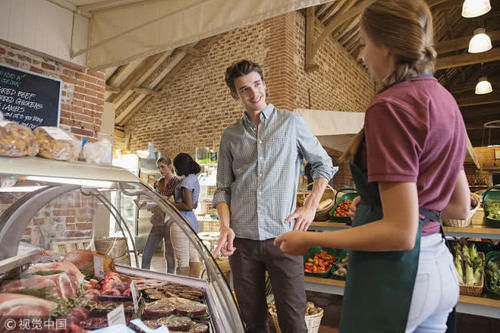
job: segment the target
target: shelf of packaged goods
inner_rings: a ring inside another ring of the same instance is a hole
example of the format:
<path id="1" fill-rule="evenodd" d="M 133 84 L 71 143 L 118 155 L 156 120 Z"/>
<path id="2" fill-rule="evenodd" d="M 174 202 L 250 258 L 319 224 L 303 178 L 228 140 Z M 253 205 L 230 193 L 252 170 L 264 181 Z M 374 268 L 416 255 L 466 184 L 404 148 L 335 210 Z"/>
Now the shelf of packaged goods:
<path id="1" fill-rule="evenodd" d="M 467 227 L 463 227 L 459 228 L 455 227 L 444 227 L 444 231 L 447 236 L 459 237 L 476 238 L 500 239 L 500 228 L 490 228 L 486 226 L 482 225 L 470 225 Z M 313 222 L 310 227 L 310 229 L 315 230 L 338 230 L 343 229 L 350 228 L 350 226 L 344 223 L 326 222 Z"/>
<path id="2" fill-rule="evenodd" d="M 465 296 L 461 295 L 457 307 L 457 312 L 462 313 L 494 318 L 500 318 L 500 299 L 496 299 L 481 297 Z M 345 281 L 328 278 L 322 278 L 305 276 L 305 286 L 306 290 L 337 295 L 344 295 Z"/>

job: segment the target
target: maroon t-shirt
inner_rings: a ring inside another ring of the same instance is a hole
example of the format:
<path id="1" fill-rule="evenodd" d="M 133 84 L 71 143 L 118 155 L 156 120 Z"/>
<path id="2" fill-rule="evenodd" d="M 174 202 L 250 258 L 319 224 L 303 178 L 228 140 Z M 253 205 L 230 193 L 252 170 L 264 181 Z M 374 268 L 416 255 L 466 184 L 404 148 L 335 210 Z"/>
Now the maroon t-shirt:
<path id="1" fill-rule="evenodd" d="M 433 210 L 442 211 L 449 201 L 455 186 L 458 174 L 463 167 L 466 149 L 466 132 L 463 120 L 457 104 L 452 95 L 432 76 L 419 76 L 394 85 L 376 96 L 367 109 L 365 116 L 365 141 L 360 152 L 362 165 L 366 166 L 369 182 L 414 182 L 417 186 L 419 207 Z M 439 223 L 428 223 L 421 234 L 428 235 L 439 231 Z"/>

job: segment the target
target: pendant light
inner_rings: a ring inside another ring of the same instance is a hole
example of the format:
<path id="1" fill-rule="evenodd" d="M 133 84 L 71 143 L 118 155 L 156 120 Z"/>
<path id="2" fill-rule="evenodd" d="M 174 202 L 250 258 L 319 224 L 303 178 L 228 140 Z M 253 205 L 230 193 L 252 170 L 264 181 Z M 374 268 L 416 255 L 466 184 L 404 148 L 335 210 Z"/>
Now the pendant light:
<path id="1" fill-rule="evenodd" d="M 468 52 L 471 53 L 479 53 L 487 51 L 491 49 L 492 45 L 490 37 L 486 34 L 486 32 L 484 28 L 479 28 L 474 30 L 474 35 L 471 39 L 469 43 Z"/>
<path id="2" fill-rule="evenodd" d="M 478 82 L 475 88 L 475 94 L 477 94 L 479 95 L 491 93 L 493 89 L 491 84 L 484 75 L 483 77 L 480 77 Z"/>
<path id="3" fill-rule="evenodd" d="M 488 0 L 465 0 L 462 7 L 462 16 L 468 18 L 470 18 L 480 16 L 490 11 L 491 9 L 490 1 Z"/>

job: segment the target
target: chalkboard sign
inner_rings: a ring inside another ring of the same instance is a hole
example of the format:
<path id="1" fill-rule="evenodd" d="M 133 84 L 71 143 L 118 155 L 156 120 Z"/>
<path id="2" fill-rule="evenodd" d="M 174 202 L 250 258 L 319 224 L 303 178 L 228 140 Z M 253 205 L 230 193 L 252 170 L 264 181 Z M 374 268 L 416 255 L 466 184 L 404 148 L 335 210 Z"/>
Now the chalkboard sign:
<path id="1" fill-rule="evenodd" d="M 0 110 L 3 114 L 5 119 L 32 128 L 40 126 L 59 126 L 60 100 L 62 84 L 60 80 L 48 77 L 31 72 L 7 66 L 2 64 L 0 67 Z"/>

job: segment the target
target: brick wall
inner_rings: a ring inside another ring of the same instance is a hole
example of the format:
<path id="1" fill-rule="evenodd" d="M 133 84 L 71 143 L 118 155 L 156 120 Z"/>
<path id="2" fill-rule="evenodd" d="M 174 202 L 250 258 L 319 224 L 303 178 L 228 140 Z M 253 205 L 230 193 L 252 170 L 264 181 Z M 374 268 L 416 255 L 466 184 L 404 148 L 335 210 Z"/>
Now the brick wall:
<path id="1" fill-rule="evenodd" d="M 96 138 L 101 126 L 104 109 L 105 76 L 104 72 L 89 73 L 84 69 L 75 65 L 67 64 L 50 57 L 27 50 L 15 47 L 0 41 L 0 63 L 52 77 L 62 80 L 62 88 L 60 122 L 60 127 L 70 132 L 77 138 L 81 140 L 85 139 L 92 141 Z M 57 239 L 92 238 L 92 223 L 97 202 L 95 198 L 84 197 L 75 192 L 67 195 L 63 198 L 54 201 L 42 209 L 32 221 L 25 233 L 25 240 L 49 249 L 50 242 Z M 12 193 L 3 193 L 0 197 L 0 213 L 17 199 Z"/>
<path id="2" fill-rule="evenodd" d="M 193 153 L 196 147 L 206 146 L 217 150 L 221 134 L 226 127 L 241 117 L 243 110 L 240 103 L 231 98 L 224 82 L 224 73 L 227 66 L 233 62 L 245 58 L 255 61 L 263 66 L 268 92 L 268 102 L 285 109 L 306 108 L 345 111 L 362 111 L 374 94 L 374 84 L 364 69 L 334 40 L 326 41 L 317 54 L 316 59 L 321 68 L 317 73 L 304 73 L 304 35 L 305 19 L 302 13 L 294 12 L 282 16 L 267 20 L 251 26 L 239 28 L 212 38 L 200 48 L 203 58 L 192 58 L 166 86 L 158 96 L 154 98 L 130 120 L 125 129 L 125 137 L 131 133 L 128 149 L 132 151 L 147 149 L 148 142 L 153 141 L 157 149 L 172 156 L 182 151 Z M 124 140 L 119 140 L 113 148 L 125 151 Z M 309 93 L 312 97 L 309 105 Z"/>
<path id="3" fill-rule="evenodd" d="M 365 69 L 337 42 L 330 38 L 324 41 L 314 58 L 314 62 L 319 66 L 319 70 L 309 73 L 305 73 L 305 17 L 297 12 L 295 27 L 295 52 L 294 56 L 295 70 L 295 93 L 294 107 L 322 110 L 362 112 L 373 97 L 375 92 L 374 80 L 370 79 Z M 323 29 L 317 28 L 315 34 L 315 39 L 319 36 Z"/>
<path id="4" fill-rule="evenodd" d="M 104 109 L 105 77 L 104 72 L 87 73 L 87 70 L 74 65 L 63 63 L 55 59 L 26 50 L 14 47 L 9 44 L 0 41 L 0 62 L 18 68 L 42 74 L 48 76 L 61 79 L 63 83 L 61 101 L 61 108 L 60 121 L 61 127 L 72 133 L 79 139 L 87 139 L 91 141 L 96 138 L 102 123 L 102 116 Z"/>

